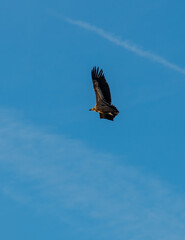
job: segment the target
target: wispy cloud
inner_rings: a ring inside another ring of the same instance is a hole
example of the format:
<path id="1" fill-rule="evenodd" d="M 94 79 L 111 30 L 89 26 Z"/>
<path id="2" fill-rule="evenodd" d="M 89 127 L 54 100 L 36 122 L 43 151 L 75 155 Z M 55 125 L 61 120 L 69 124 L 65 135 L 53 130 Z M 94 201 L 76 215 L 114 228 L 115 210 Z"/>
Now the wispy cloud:
<path id="1" fill-rule="evenodd" d="M 132 44 L 126 40 L 122 40 L 118 37 L 115 36 L 108 32 L 107 32 L 103 29 L 90 24 L 84 21 L 71 19 L 63 16 L 51 11 L 49 11 L 47 12 L 59 18 L 63 19 L 69 23 L 80 27 L 89 31 L 93 32 L 98 35 L 104 38 L 118 46 L 122 47 L 127 50 L 132 52 L 140 56 L 148 59 L 163 65 L 178 72 L 182 74 L 185 74 L 185 69 L 175 64 L 170 62 L 164 58 L 149 51 L 145 50 L 144 50 L 133 44 Z"/>
<path id="2" fill-rule="evenodd" d="M 31 197 L 26 196 L 24 192 L 23 194 L 18 191 L 18 188 L 15 188 L 15 186 L 11 186 L 10 182 L 9 184 L 2 187 L 2 189 L 1 189 L 3 194 L 4 194 L 15 201 L 20 203 L 23 204 L 29 204 L 30 198 Z"/>
<path id="3" fill-rule="evenodd" d="M 106 39 L 111 42 L 128 50 L 140 56 L 151 60 L 161 64 L 167 67 L 183 74 L 185 74 L 185 69 L 178 66 L 177 65 L 170 62 L 162 57 L 150 52 L 150 51 L 143 50 L 139 48 L 135 45 L 130 43 L 127 41 L 120 40 L 120 38 L 116 37 L 102 29 L 83 21 L 75 20 L 74 20 L 70 18 L 65 18 L 65 20 L 71 24 L 76 25 L 89 31 L 91 31 Z"/>
<path id="4" fill-rule="evenodd" d="M 63 221 L 68 221 L 68 225 L 72 224 L 73 232 L 80 228 L 81 232 L 88 237 L 90 234 L 95 239 L 113 239 L 117 240 L 122 239 L 133 240 L 154 240 L 158 239 L 165 240 L 180 240 L 184 239 L 185 233 L 185 199 L 168 186 L 156 179 L 137 170 L 136 168 L 125 166 L 123 158 L 121 161 L 116 157 L 109 154 L 98 153 L 76 140 L 66 138 L 61 135 L 51 134 L 17 120 L 5 112 L 0 111 L 0 144 L 1 148 L 0 155 L 0 171 L 9 175 L 9 182 L 5 182 L 1 181 L 1 188 L 5 194 L 14 200 L 20 202 L 25 199 L 30 201 L 23 201 L 37 210 L 37 206 L 44 211 L 52 213 Z"/>

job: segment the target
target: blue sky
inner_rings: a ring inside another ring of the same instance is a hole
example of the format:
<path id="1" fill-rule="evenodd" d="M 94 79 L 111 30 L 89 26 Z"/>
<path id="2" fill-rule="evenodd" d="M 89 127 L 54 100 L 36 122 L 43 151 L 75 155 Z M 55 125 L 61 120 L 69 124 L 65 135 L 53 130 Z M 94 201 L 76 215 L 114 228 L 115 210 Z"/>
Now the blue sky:
<path id="1" fill-rule="evenodd" d="M 0 177 L 0 209 L 1 239 L 83 239 L 90 239 L 165 240 L 180 240 L 185 238 L 185 179 L 184 175 L 185 163 L 184 93 L 185 89 L 185 66 L 184 62 L 185 48 L 184 13 L 185 3 L 166 0 L 146 1 L 81 1 L 68 0 L 62 1 L 9 1 L 2 0 L 0 4 L 1 35 L 0 42 L 1 63 L 0 80 L 1 84 L 0 93 L 1 98 L 0 105 Z M 120 112 L 113 122 L 99 119 L 98 114 L 87 110 L 96 104 L 90 72 L 94 65 L 102 67 L 111 89 L 113 103 Z"/>

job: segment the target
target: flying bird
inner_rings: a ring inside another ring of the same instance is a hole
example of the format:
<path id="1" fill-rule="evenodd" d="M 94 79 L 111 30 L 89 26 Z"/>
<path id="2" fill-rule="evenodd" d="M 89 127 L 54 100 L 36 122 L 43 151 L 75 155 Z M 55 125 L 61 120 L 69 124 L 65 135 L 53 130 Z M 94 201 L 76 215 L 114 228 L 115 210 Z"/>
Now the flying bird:
<path id="1" fill-rule="evenodd" d="M 93 85 L 96 97 L 96 106 L 88 110 L 90 111 L 94 111 L 99 113 L 100 120 L 101 119 L 105 119 L 112 120 L 113 122 L 114 117 L 118 115 L 119 112 L 115 106 L 111 104 L 111 96 L 109 86 L 106 80 L 102 69 L 99 72 L 99 67 L 93 67 L 91 73 Z"/>

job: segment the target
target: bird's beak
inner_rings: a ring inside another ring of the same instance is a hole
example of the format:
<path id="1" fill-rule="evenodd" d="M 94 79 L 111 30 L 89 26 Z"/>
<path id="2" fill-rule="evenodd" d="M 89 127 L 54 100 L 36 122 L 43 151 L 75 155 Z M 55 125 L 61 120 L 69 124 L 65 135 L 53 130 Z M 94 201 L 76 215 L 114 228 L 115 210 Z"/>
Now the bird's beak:
<path id="1" fill-rule="evenodd" d="M 92 111 L 92 109 L 89 109 L 89 111 Z"/>

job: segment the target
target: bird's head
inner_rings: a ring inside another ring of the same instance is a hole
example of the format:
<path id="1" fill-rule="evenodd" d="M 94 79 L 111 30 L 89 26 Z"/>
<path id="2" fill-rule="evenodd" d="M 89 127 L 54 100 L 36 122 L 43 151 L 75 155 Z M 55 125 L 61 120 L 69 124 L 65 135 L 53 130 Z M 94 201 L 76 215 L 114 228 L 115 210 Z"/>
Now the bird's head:
<path id="1" fill-rule="evenodd" d="M 95 111 L 95 107 L 94 107 L 90 109 L 88 110 L 90 111 Z"/>

